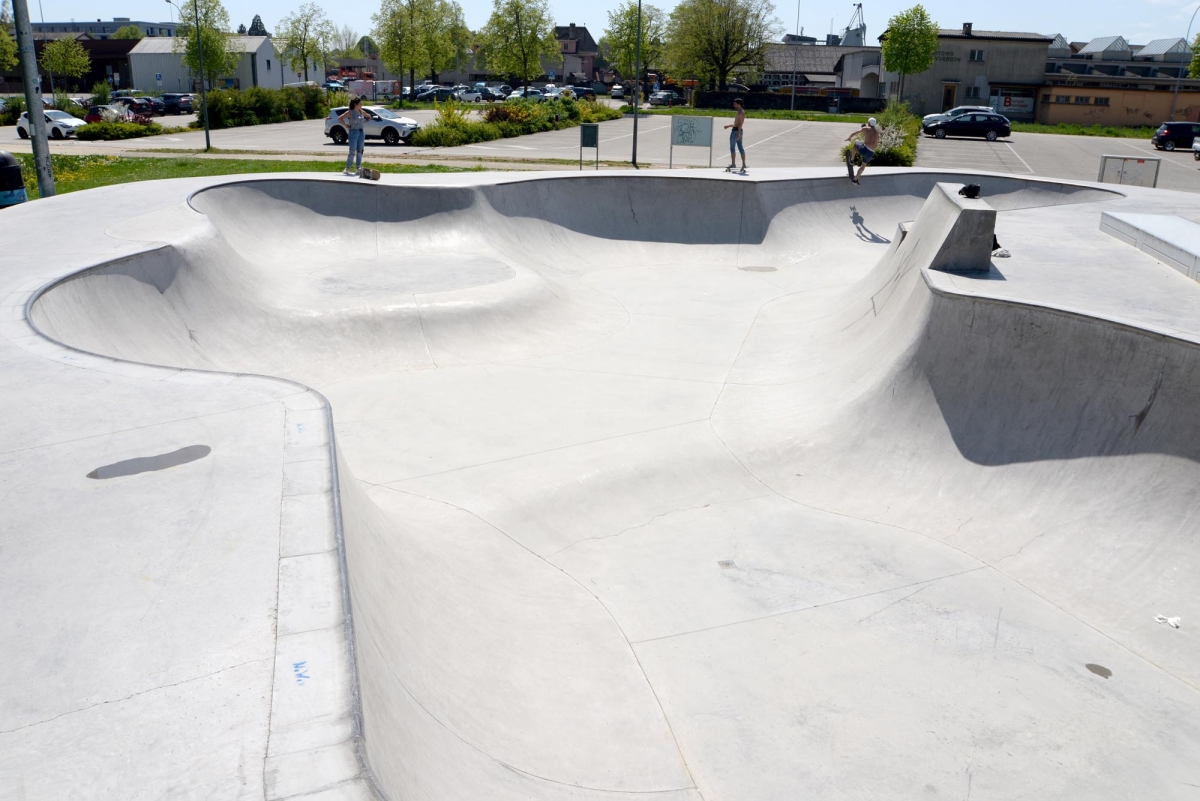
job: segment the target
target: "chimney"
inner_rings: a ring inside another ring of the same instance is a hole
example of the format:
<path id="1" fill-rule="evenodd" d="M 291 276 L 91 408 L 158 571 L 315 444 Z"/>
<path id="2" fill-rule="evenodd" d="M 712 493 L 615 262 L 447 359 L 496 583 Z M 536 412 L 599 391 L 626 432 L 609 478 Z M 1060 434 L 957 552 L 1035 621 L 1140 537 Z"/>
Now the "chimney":
<path id="1" fill-rule="evenodd" d="M 569 40 L 576 40 L 576 25 L 572 21 L 569 25 Z"/>
<path id="2" fill-rule="evenodd" d="M 973 23 L 968 22 L 963 24 L 962 31 L 965 36 L 971 36 L 972 34 Z"/>

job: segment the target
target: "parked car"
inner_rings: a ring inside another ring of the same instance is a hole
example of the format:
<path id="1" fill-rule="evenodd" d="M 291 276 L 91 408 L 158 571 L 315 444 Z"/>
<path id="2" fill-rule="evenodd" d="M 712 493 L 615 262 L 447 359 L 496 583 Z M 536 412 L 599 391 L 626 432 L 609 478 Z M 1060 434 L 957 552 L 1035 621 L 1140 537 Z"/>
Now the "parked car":
<path id="1" fill-rule="evenodd" d="M 193 113 L 195 109 L 193 96 L 185 93 L 166 93 L 161 97 L 164 107 L 164 113 L 168 113 L 176 115 Z"/>
<path id="2" fill-rule="evenodd" d="M 49 137 L 58 140 L 64 139 L 75 134 L 77 130 L 87 124 L 84 120 L 79 119 L 64 111 L 52 109 L 44 112 L 44 116 Z M 30 135 L 30 123 L 28 117 L 28 112 L 22 112 L 16 124 L 18 136 L 22 139 L 28 139 Z"/>
<path id="3" fill-rule="evenodd" d="M 494 88 L 494 91 L 500 94 L 504 97 L 507 97 L 511 94 L 513 90 L 511 86 L 506 84 L 504 84 Z"/>
<path id="4" fill-rule="evenodd" d="M 122 104 L 110 105 L 93 106 L 89 108 L 84 118 L 85 123 L 92 123 L 104 121 L 105 114 L 116 117 L 119 121 L 132 121 L 134 115 Z"/>
<path id="5" fill-rule="evenodd" d="M 420 102 L 444 102 L 455 97 L 451 88 L 439 86 L 430 86 L 416 96 L 416 100 Z"/>
<path id="6" fill-rule="evenodd" d="M 950 109 L 944 112 L 928 114 L 922 118 L 922 126 L 928 125 L 932 122 L 941 121 L 958 117 L 964 114 L 974 112 L 993 112 L 992 108 L 985 106 L 959 106 Z"/>
<path id="7" fill-rule="evenodd" d="M 1187 122 L 1163 122 L 1154 134 L 1150 142 L 1157 148 L 1173 152 L 1177 147 L 1186 148 L 1192 147 L 1197 136 L 1200 136 L 1200 124 Z"/>
<path id="8" fill-rule="evenodd" d="M 519 99 L 523 98 L 540 101 L 543 93 L 539 90 L 531 87 L 523 87 L 513 91 L 508 97 L 508 99 Z"/>
<path id="9" fill-rule="evenodd" d="M 981 136 L 991 141 L 1011 135 L 1011 122 L 1006 118 L 993 112 L 977 112 L 963 114 L 951 119 L 934 121 L 923 128 L 925 134 L 941 139 L 950 136 Z"/>
<path id="10" fill-rule="evenodd" d="M 326 81 L 322 86 L 326 91 L 345 91 L 345 84 L 340 81 L 331 79 Z"/>
<path id="11" fill-rule="evenodd" d="M 144 97 L 143 99 L 151 108 L 151 112 L 160 116 L 164 116 L 166 112 L 165 108 L 165 104 L 161 97 Z"/>
<path id="12" fill-rule="evenodd" d="M 1200 135 L 1194 139 L 1192 146 L 1192 150 L 1195 160 L 1200 161 Z"/>
<path id="13" fill-rule="evenodd" d="M 571 88 L 574 93 L 575 97 L 580 99 L 589 98 L 595 99 L 596 93 L 593 87 L 575 86 Z"/>
<path id="14" fill-rule="evenodd" d="M 148 117 L 155 113 L 153 106 L 147 99 L 124 96 L 120 97 L 112 98 L 113 104 L 123 104 L 133 113 Z"/>
<path id="15" fill-rule="evenodd" d="M 491 102 L 502 101 L 508 97 L 497 90 L 485 86 L 477 89 L 482 100 L 486 102 Z"/>
<path id="16" fill-rule="evenodd" d="M 613 99 L 624 99 L 625 95 L 623 86 L 619 84 L 615 84 L 611 87 L 610 96 Z"/>
<path id="17" fill-rule="evenodd" d="M 660 105 L 669 106 L 682 105 L 684 101 L 678 94 L 671 90 L 661 90 L 650 95 L 649 102 L 650 105 Z"/>
<path id="18" fill-rule="evenodd" d="M 402 141 L 407 143 L 420 126 L 411 118 L 400 116 L 388 108 L 380 106 L 362 106 L 363 110 L 367 113 L 368 119 L 364 127 L 366 139 L 382 139 L 387 145 L 395 145 Z M 325 121 L 325 135 L 338 144 L 345 144 L 348 140 L 348 131 L 337 118 L 348 109 L 344 106 L 332 109 Z"/>
<path id="19" fill-rule="evenodd" d="M 465 87 L 456 91 L 454 96 L 458 100 L 464 102 L 481 102 L 483 99 L 482 91 L 477 88 L 469 88 Z"/>

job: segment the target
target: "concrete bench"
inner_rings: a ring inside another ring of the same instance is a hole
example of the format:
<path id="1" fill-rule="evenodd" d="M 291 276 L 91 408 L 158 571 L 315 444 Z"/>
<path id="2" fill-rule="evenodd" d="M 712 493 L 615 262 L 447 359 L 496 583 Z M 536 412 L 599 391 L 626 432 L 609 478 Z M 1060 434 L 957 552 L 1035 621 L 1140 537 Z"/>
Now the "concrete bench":
<path id="1" fill-rule="evenodd" d="M 1101 215 L 1100 230 L 1148 254 L 1195 280 L 1200 280 L 1200 225 L 1175 215 L 1161 215 L 1105 212 Z"/>

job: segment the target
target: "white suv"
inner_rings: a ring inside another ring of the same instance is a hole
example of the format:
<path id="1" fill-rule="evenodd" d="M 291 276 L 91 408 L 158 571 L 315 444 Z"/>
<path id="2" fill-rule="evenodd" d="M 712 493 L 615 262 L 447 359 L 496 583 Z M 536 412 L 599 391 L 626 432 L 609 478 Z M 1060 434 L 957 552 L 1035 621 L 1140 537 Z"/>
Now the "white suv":
<path id="1" fill-rule="evenodd" d="M 369 116 L 364 126 L 366 139 L 381 139 L 389 145 L 395 145 L 402 141 L 406 144 L 419 127 L 415 120 L 397 115 L 389 108 L 378 106 L 362 106 L 363 111 Z M 348 130 L 337 118 L 346 111 L 348 107 L 339 107 L 332 110 L 325 120 L 325 135 L 341 145 L 348 141 Z"/>
<path id="2" fill-rule="evenodd" d="M 44 112 L 47 129 L 49 137 L 53 139 L 64 139 L 74 134 L 80 128 L 86 125 L 85 121 L 60 110 L 50 109 Z M 22 139 L 28 139 L 30 135 L 30 123 L 28 117 L 28 112 L 23 112 L 20 116 L 17 123 L 17 134 Z"/>

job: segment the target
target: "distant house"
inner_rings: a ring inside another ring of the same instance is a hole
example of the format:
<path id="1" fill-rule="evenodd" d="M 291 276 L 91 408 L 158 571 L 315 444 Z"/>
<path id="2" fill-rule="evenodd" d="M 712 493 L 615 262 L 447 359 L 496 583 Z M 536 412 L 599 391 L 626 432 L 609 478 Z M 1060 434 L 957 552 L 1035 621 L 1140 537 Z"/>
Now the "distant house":
<path id="1" fill-rule="evenodd" d="M 141 39 L 129 53 L 129 62 L 134 88 L 149 92 L 161 91 L 174 92 L 199 90 L 199 84 L 182 61 L 182 45 L 177 38 L 158 37 Z M 240 54 L 237 68 L 227 75 L 219 76 L 214 88 L 244 88 L 256 87 L 279 88 L 286 84 L 304 81 L 304 75 L 284 66 L 270 37 L 230 35 L 230 47 Z M 309 81 L 322 82 L 324 74 L 323 66 L 315 61 L 309 65 Z"/>
<path id="2" fill-rule="evenodd" d="M 155 36 L 172 37 L 176 35 L 176 22 L 153 22 L 132 20 L 124 17 L 119 17 L 109 21 L 97 19 L 94 23 L 89 21 L 49 22 L 31 21 L 31 27 L 36 38 L 40 33 L 85 33 L 93 39 L 102 40 L 110 39 L 117 30 L 131 25 L 137 27 L 144 36 L 155 37 Z"/>
<path id="3" fill-rule="evenodd" d="M 878 54 L 880 47 L 845 46 L 826 44 L 817 44 L 805 41 L 808 37 L 785 37 L 785 42 L 768 44 L 765 54 L 762 82 L 771 88 L 791 86 L 795 74 L 797 86 L 831 87 L 839 85 L 837 65 L 846 56 L 853 53 Z M 873 97 L 877 96 L 874 86 L 874 83 L 868 82 L 868 89 L 860 92 L 864 96 Z"/>
<path id="4" fill-rule="evenodd" d="M 555 33 L 558 43 L 559 55 L 557 59 L 542 58 L 542 66 L 547 76 L 552 74 L 563 83 L 590 82 L 597 79 L 596 62 L 600 49 L 596 41 L 585 26 L 579 26 L 572 23 L 565 26 L 556 26 Z"/>
<path id="5" fill-rule="evenodd" d="M 45 44 L 63 38 L 75 38 L 90 57 L 90 72 L 77 78 L 72 78 L 67 82 L 72 91 L 86 91 L 99 82 L 110 82 L 114 88 L 130 87 L 130 73 L 127 56 L 138 40 L 90 39 L 86 33 L 60 32 L 35 34 L 34 46 L 39 65 Z M 19 67 L 15 65 L 12 70 L 0 77 L 0 89 L 7 91 L 21 91 L 21 79 Z M 44 92 L 49 92 L 49 74 L 43 70 Z M 63 84 L 62 76 L 55 76 L 55 86 L 61 88 Z"/>

